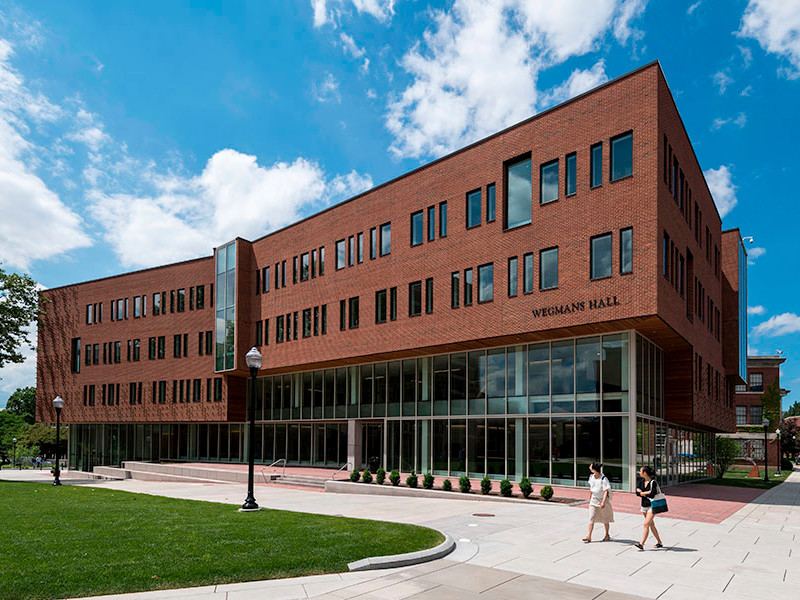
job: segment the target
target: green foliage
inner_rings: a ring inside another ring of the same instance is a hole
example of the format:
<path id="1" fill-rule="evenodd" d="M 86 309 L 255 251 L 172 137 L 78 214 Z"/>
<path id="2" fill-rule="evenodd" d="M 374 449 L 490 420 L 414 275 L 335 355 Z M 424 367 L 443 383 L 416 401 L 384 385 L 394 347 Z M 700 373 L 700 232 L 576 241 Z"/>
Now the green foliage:
<path id="1" fill-rule="evenodd" d="M 491 491 L 492 487 L 492 482 L 487 475 L 480 482 L 481 493 L 484 495 L 488 495 Z"/>
<path id="2" fill-rule="evenodd" d="M 716 442 L 717 477 L 723 478 L 728 469 L 734 462 L 740 452 L 740 446 L 733 439 L 717 436 Z"/>
<path id="3" fill-rule="evenodd" d="M 519 484 L 520 491 L 525 499 L 529 498 L 533 491 L 533 486 L 528 478 L 522 478 Z"/>
<path id="4" fill-rule="evenodd" d="M 26 423 L 31 424 L 35 423 L 35 413 L 36 391 L 36 387 L 26 387 L 15 390 L 8 399 L 6 405 L 6 410 L 12 414 L 16 414 L 22 417 Z"/>
<path id="5" fill-rule="evenodd" d="M 452 484 L 450 480 L 449 479 L 445 479 L 442 484 L 442 490 L 445 491 L 452 491 Z"/>
<path id="6" fill-rule="evenodd" d="M 784 417 L 791 416 L 800 416 L 800 401 L 796 401 L 789 407 L 787 411 L 784 412 Z"/>
<path id="7" fill-rule="evenodd" d="M 365 469 L 362 475 L 362 479 L 363 483 L 372 483 L 373 477 L 369 469 Z"/>
<path id="8" fill-rule="evenodd" d="M 398 486 L 400 482 L 401 478 L 400 473 L 396 470 L 392 470 L 389 476 L 390 483 L 394 486 Z"/>
<path id="9" fill-rule="evenodd" d="M 418 486 L 418 476 L 415 471 L 412 471 L 410 475 L 407 477 L 406 481 L 406 485 L 411 488 L 417 488 Z"/>
<path id="10" fill-rule="evenodd" d="M 500 483 L 500 492 L 502 496 L 507 497 L 512 497 L 513 484 L 507 479 L 503 479 Z"/>
<path id="11" fill-rule="evenodd" d="M 541 488 L 540 493 L 541 498 L 548 501 L 553 497 L 554 493 L 553 489 L 550 485 L 546 485 Z"/>
<path id="12" fill-rule="evenodd" d="M 8 363 L 23 363 L 24 357 L 20 351 L 23 345 L 27 345 L 31 350 L 35 349 L 30 338 L 29 325 L 35 322 L 43 311 L 36 284 L 30 276 L 13 273 L 6 273 L 0 266 L 0 370 Z"/>
<path id="13" fill-rule="evenodd" d="M 350 480 L 355 483 L 358 482 L 361 477 L 361 473 L 357 470 L 353 470 L 350 474 Z"/>
<path id="14" fill-rule="evenodd" d="M 381 486 L 384 482 L 386 477 L 386 472 L 383 468 L 379 468 L 376 473 L 376 483 Z"/>
<path id="15" fill-rule="evenodd" d="M 765 418 L 769 419 L 770 423 L 769 427 L 774 431 L 780 420 L 782 401 L 780 389 L 777 382 L 772 382 L 767 388 L 760 398 L 762 405 L 762 413 Z"/>
<path id="16" fill-rule="evenodd" d="M 428 473 L 424 475 L 423 480 L 423 487 L 426 489 L 433 489 L 434 483 L 434 477 L 432 473 Z"/>
<path id="17" fill-rule="evenodd" d="M 793 467 L 793 464 L 791 460 L 785 457 L 781 457 L 781 470 L 786 471 L 792 471 Z"/>
<path id="18" fill-rule="evenodd" d="M 784 420 L 781 424 L 781 438 L 780 442 L 782 453 L 787 455 L 796 456 L 800 453 L 800 430 L 794 421 Z"/>
<path id="19" fill-rule="evenodd" d="M 459 478 L 459 489 L 461 493 L 470 493 L 471 489 L 471 482 L 469 478 L 465 474 Z"/>

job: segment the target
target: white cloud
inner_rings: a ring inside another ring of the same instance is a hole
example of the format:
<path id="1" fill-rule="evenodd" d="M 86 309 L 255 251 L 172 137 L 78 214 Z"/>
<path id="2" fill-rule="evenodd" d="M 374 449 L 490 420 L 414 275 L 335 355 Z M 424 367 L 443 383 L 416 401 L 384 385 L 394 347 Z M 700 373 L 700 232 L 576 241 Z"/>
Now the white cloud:
<path id="1" fill-rule="evenodd" d="M 743 64 L 743 68 L 748 69 L 752 62 L 753 57 L 752 55 L 752 51 L 749 47 L 745 46 L 737 46 L 741 56 Z"/>
<path id="2" fill-rule="evenodd" d="M 373 100 L 377 98 L 377 94 L 374 89 L 371 89 L 371 88 L 366 90 L 366 95 L 369 99 Z"/>
<path id="3" fill-rule="evenodd" d="M 370 62 L 369 58 L 364 58 L 362 65 L 360 67 L 360 71 L 364 74 L 368 73 L 369 72 Z"/>
<path id="4" fill-rule="evenodd" d="M 711 130 L 717 130 L 726 125 L 731 124 L 735 125 L 741 129 L 746 125 L 747 121 L 747 115 L 743 112 L 739 112 L 736 118 L 729 118 L 725 119 L 719 118 L 714 119 L 711 126 Z"/>
<path id="5" fill-rule="evenodd" d="M 357 45 L 353 37 L 345 33 L 341 33 L 340 37 L 345 55 L 348 54 L 357 59 L 365 55 L 365 50 Z"/>
<path id="6" fill-rule="evenodd" d="M 736 195 L 737 186 L 732 183 L 732 174 L 728 166 L 722 165 L 718 168 L 704 171 L 705 178 L 721 217 L 724 218 L 736 205 L 738 201 Z"/>
<path id="7" fill-rule="evenodd" d="M 567 80 L 547 93 L 543 95 L 540 101 L 541 106 L 553 105 L 569 99 L 598 86 L 608 80 L 605 70 L 605 62 L 602 58 L 590 69 L 582 70 L 577 68 L 572 72 Z"/>
<path id="8" fill-rule="evenodd" d="M 713 83 L 717 86 L 719 95 L 725 94 L 728 86 L 734 82 L 734 80 L 727 72 L 723 71 L 718 71 L 711 76 Z"/>
<path id="9" fill-rule="evenodd" d="M 761 305 L 755 306 L 747 306 L 747 315 L 759 316 L 764 315 L 766 311 L 765 307 Z"/>
<path id="10" fill-rule="evenodd" d="M 381 22 L 389 22 L 394 14 L 394 8 L 395 0 L 351 0 L 348 2 L 345 0 L 311 0 L 311 4 L 313 12 L 313 23 L 315 28 L 319 28 L 328 23 L 336 25 L 340 14 L 345 6 L 353 6 L 359 14 L 365 13 L 370 15 Z"/>
<path id="11" fill-rule="evenodd" d="M 702 4 L 702 0 L 698 0 L 698 1 L 689 6 L 687 10 L 687 15 L 692 15 L 697 8 Z"/>
<path id="12" fill-rule="evenodd" d="M 767 320 L 757 325 L 752 329 L 752 333 L 757 336 L 774 337 L 800 333 L 800 315 L 788 312 L 773 316 Z"/>
<path id="13" fill-rule="evenodd" d="M 611 0 L 573 0 L 547 3 L 518 0 L 456 0 L 448 11 L 433 11 L 433 26 L 423 34 L 423 41 L 414 46 L 402 59 L 402 65 L 412 81 L 402 93 L 389 102 L 385 124 L 394 138 L 389 150 L 397 157 L 419 157 L 440 155 L 532 115 L 541 100 L 536 83 L 542 70 L 596 49 L 605 37 L 611 35 L 619 42 L 640 38 L 640 33 L 631 27 L 631 23 L 644 10 L 644 2 L 637 0 L 618 2 Z M 604 64 L 597 63 L 594 68 L 571 75 L 573 89 L 581 87 L 580 83 L 604 77 Z M 560 85 L 568 93 L 570 80 Z"/>
<path id="14" fill-rule="evenodd" d="M 351 0 L 358 13 L 366 13 L 383 22 L 391 19 L 394 14 L 394 6 L 395 0 Z"/>
<path id="15" fill-rule="evenodd" d="M 330 21 L 330 17 L 327 10 L 326 0 L 311 0 L 311 3 L 313 11 L 313 23 L 315 28 L 318 28 Z"/>
<path id="16" fill-rule="evenodd" d="M 748 262 L 749 265 L 754 265 L 756 260 L 765 254 L 766 254 L 766 249 L 762 247 L 754 247 L 747 250 Z"/>
<path id="17" fill-rule="evenodd" d="M 331 102 L 339 103 L 342 100 L 339 92 L 339 85 L 336 79 L 331 73 L 327 73 L 324 79 L 319 83 L 314 85 L 314 95 L 317 101 L 322 103 Z"/>
<path id="18" fill-rule="evenodd" d="M 748 85 L 741 91 L 740 96 L 746 97 L 750 96 L 753 90 L 753 86 L 752 85 Z"/>
<path id="19" fill-rule="evenodd" d="M 791 66 L 778 70 L 791 80 L 800 77 L 800 0 L 750 0 L 743 14 L 738 36 L 755 39 L 765 51 L 785 58 Z"/>

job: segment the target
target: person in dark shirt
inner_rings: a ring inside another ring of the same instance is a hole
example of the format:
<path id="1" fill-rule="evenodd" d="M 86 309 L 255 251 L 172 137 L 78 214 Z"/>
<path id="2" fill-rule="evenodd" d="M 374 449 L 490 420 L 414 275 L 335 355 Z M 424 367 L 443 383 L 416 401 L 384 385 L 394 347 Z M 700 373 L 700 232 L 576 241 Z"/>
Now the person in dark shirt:
<path id="1" fill-rule="evenodd" d="M 642 542 L 634 544 L 639 550 L 644 550 L 644 545 L 651 531 L 657 540 L 655 548 L 663 548 L 662 541 L 654 522 L 654 514 L 651 507 L 651 499 L 654 498 L 659 491 L 659 487 L 655 477 L 655 473 L 651 466 L 643 466 L 640 470 L 639 474 L 642 479 L 641 486 L 636 488 L 636 493 L 641 499 L 641 510 L 644 517 L 643 532 Z"/>

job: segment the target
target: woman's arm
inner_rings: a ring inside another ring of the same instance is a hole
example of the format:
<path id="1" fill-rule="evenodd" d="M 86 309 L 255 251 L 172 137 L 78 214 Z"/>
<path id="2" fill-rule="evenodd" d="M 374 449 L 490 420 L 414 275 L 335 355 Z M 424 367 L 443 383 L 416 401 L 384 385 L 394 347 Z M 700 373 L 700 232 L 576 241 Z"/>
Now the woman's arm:
<path id="1" fill-rule="evenodd" d="M 648 491 L 644 492 L 645 493 L 641 494 L 648 498 L 652 498 L 656 495 L 657 491 L 657 484 L 654 479 L 650 481 L 650 482 Z"/>
<path id="2" fill-rule="evenodd" d="M 600 508 L 604 508 L 607 501 L 609 492 L 607 488 L 604 492 L 602 500 L 600 506 Z"/>

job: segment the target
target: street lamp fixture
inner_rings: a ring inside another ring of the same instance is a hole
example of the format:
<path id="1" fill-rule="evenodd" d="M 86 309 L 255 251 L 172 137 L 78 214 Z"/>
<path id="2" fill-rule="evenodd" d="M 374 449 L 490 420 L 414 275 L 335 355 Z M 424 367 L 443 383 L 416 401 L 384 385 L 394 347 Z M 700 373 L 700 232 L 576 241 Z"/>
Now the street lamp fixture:
<path id="1" fill-rule="evenodd" d="M 780 443 L 781 435 L 780 428 L 775 431 L 778 446 L 777 447 L 777 465 L 776 476 L 781 477 L 781 461 L 782 455 Z"/>
<path id="2" fill-rule="evenodd" d="M 16 465 L 16 450 L 17 438 L 13 438 L 12 441 L 12 470 Z"/>
<path id="3" fill-rule="evenodd" d="M 250 370 L 251 380 L 249 431 L 248 440 L 248 495 L 243 505 L 239 510 L 243 512 L 258 511 L 260 508 L 257 503 L 254 496 L 254 454 L 253 450 L 255 431 L 255 403 L 257 375 L 262 365 L 262 355 L 256 347 L 252 347 L 247 353 L 245 358 L 247 366 Z"/>
<path id="4" fill-rule="evenodd" d="M 53 401 L 53 405 L 56 411 L 57 419 L 57 424 L 56 449 L 55 456 L 56 460 L 55 465 L 53 486 L 61 486 L 62 484 L 60 480 L 60 415 L 64 405 L 64 401 L 60 396 L 56 396 Z"/>
<path id="5" fill-rule="evenodd" d="M 767 459 L 768 451 L 768 441 L 767 436 L 769 425 L 769 419 L 765 418 L 762 420 L 762 424 L 764 431 L 764 482 L 768 482 L 768 463 Z"/>

